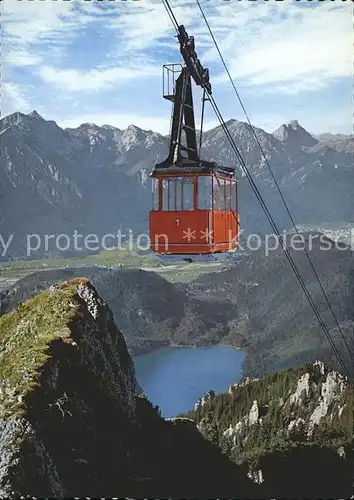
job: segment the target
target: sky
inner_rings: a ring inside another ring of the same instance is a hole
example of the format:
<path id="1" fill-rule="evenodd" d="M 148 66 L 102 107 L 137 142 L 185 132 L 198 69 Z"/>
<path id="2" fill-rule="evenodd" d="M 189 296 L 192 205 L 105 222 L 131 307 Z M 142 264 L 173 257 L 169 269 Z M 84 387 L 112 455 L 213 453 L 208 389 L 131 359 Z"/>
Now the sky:
<path id="1" fill-rule="evenodd" d="M 83 123 L 108 124 L 122 129 L 131 124 L 165 134 L 169 132 L 171 103 L 162 98 L 162 64 L 182 62 L 174 29 L 161 0 L 4 0 L 0 3 L 2 28 L 1 87 L 1 115 L 5 116 L 16 111 L 27 113 L 34 109 L 46 119 L 55 121 L 62 127 L 76 127 Z M 248 0 L 199 0 L 252 124 L 271 132 L 284 123 L 295 120 L 312 133 L 353 133 L 353 27 L 353 3 L 344 1 Z M 246 120 L 199 9 L 196 0 L 169 0 L 179 25 L 184 24 L 189 34 L 195 37 L 196 52 L 204 67 L 209 68 L 214 98 L 225 120 L 231 119 Z M 217 126 L 218 122 L 211 107 L 206 106 L 205 129 Z M 194 86 L 197 120 L 202 95 L 200 87 Z"/>

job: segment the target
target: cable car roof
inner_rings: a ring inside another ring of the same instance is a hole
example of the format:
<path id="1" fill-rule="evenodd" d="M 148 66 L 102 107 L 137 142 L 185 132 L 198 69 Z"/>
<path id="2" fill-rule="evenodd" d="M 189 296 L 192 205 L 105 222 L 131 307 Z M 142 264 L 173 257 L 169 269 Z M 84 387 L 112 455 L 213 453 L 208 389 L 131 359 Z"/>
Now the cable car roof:
<path id="1" fill-rule="evenodd" d="M 220 166 L 213 162 L 202 161 L 196 162 L 189 162 L 185 159 L 178 164 L 173 164 L 169 166 L 162 164 L 157 164 L 151 174 L 152 178 L 161 175 L 180 175 L 182 176 L 186 174 L 198 174 L 196 175 L 207 174 L 212 175 L 212 174 L 224 176 L 231 178 L 235 175 L 235 169 L 231 167 Z"/>

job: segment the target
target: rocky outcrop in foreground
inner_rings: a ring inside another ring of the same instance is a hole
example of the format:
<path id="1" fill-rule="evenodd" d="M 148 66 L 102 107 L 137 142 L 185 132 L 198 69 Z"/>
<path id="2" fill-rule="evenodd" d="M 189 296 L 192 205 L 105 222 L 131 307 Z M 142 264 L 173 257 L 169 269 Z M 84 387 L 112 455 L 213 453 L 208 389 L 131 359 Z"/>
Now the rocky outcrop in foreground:
<path id="1" fill-rule="evenodd" d="M 112 313 L 87 279 L 76 279 L 50 288 L 22 304 L 13 312 L 3 315 L 0 320 L 0 497 L 34 496 L 39 497 L 103 496 L 158 497 L 208 495 L 230 494 L 236 491 L 239 496 L 258 496 L 258 491 L 247 477 L 245 469 L 236 466 L 205 440 L 195 427 L 182 420 L 165 421 L 146 398 L 137 396 L 133 362 L 128 353 L 124 338 L 115 325 Z"/>
<path id="2" fill-rule="evenodd" d="M 138 269 L 104 269 L 91 267 L 83 269 L 78 268 L 56 269 L 37 272 L 20 279 L 7 290 L 0 292 L 0 315 L 14 311 L 17 306 L 58 282 L 78 278 L 84 272 L 99 294 L 109 306 L 113 314 L 114 320 L 119 329 L 123 332 L 129 351 L 135 356 L 158 348 L 171 345 L 209 345 L 221 340 L 229 331 L 228 322 L 232 320 L 237 312 L 237 307 L 227 300 L 198 297 L 189 297 L 184 286 L 171 283 L 155 272 Z"/>

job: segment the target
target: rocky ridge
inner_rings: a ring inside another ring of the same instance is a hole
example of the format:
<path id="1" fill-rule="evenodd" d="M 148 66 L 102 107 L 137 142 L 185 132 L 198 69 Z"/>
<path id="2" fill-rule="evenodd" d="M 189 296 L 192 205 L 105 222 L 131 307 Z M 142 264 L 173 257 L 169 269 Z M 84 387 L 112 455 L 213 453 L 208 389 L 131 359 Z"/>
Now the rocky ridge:
<path id="1" fill-rule="evenodd" d="M 294 496 L 300 498 L 304 495 L 328 498 L 334 495 L 345 495 L 349 498 L 353 492 L 354 477 L 354 385 L 338 372 L 328 370 L 322 361 L 316 362 L 296 369 L 265 376 L 259 379 L 246 378 L 239 383 L 230 386 L 228 393 L 210 396 L 213 391 L 208 392 L 187 415 L 196 422 L 199 430 L 206 438 L 223 449 L 224 453 L 238 464 L 249 463 L 249 477 L 258 484 L 270 484 L 275 478 L 268 461 L 276 460 L 280 456 L 303 456 L 304 463 L 297 466 L 303 471 L 307 468 L 305 483 L 299 485 L 297 478 L 291 478 L 290 470 L 283 469 L 285 475 L 284 482 L 280 481 L 277 486 L 277 496 L 285 496 L 286 488 L 290 488 Z M 335 468 L 328 478 L 319 479 L 323 474 L 321 467 Z M 311 464 L 311 456 L 324 460 L 318 469 Z M 319 451 L 324 450 L 322 459 Z"/>
<path id="2" fill-rule="evenodd" d="M 147 496 L 157 498 L 174 496 L 184 498 L 198 494 L 206 498 L 210 492 L 216 495 L 237 491 L 252 498 L 258 495 L 243 469 L 236 466 L 206 442 L 194 426 L 186 425 L 184 420 L 165 421 L 160 417 L 159 412 L 143 395 L 137 396 L 133 362 L 127 350 L 124 338 L 114 323 L 112 313 L 87 279 L 80 278 L 52 286 L 0 318 L 0 496 L 10 498 L 25 496 L 62 498 L 84 496 L 96 497 L 107 496 L 138 498 Z M 212 479 L 205 485 L 205 475 Z"/>

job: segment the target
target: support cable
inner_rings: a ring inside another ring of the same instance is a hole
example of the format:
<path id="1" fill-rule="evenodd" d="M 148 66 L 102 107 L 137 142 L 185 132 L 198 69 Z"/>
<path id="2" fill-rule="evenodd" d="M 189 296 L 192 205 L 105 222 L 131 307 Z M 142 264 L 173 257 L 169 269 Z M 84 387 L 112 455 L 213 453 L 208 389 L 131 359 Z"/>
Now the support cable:
<path id="1" fill-rule="evenodd" d="M 252 178 L 240 152 L 228 129 L 214 98 L 206 87 L 202 79 L 201 78 L 202 86 L 209 95 L 209 100 L 225 134 L 228 139 L 235 154 L 254 192 L 270 223 L 272 228 L 277 235 L 282 245 L 283 250 L 292 268 L 294 273 L 298 280 L 309 302 L 322 329 L 344 372 L 346 372 L 349 378 L 351 377 L 350 373 L 345 364 L 340 353 L 335 345 L 330 333 L 319 312 L 294 261 L 287 248 L 285 247 L 283 239 L 275 223 L 273 218 L 268 209 L 257 187 Z M 178 34 L 178 23 L 169 4 L 168 0 L 162 0 L 165 7 L 174 27 Z"/>
<path id="2" fill-rule="evenodd" d="M 198 6 L 218 53 L 237 97 L 245 115 L 248 123 L 251 129 L 252 134 L 255 139 L 270 173 L 275 185 L 284 205 L 290 220 L 295 230 L 296 234 L 300 235 L 297 226 L 277 181 L 263 149 L 260 143 L 254 128 L 251 122 L 241 98 L 222 55 L 209 23 L 201 6 L 199 0 L 196 0 Z M 333 317 L 344 344 L 349 353 L 354 365 L 354 355 L 349 346 L 349 345 L 341 328 L 339 322 L 326 293 L 318 274 L 306 248 L 304 248 L 304 252 L 322 292 L 329 309 Z"/>

